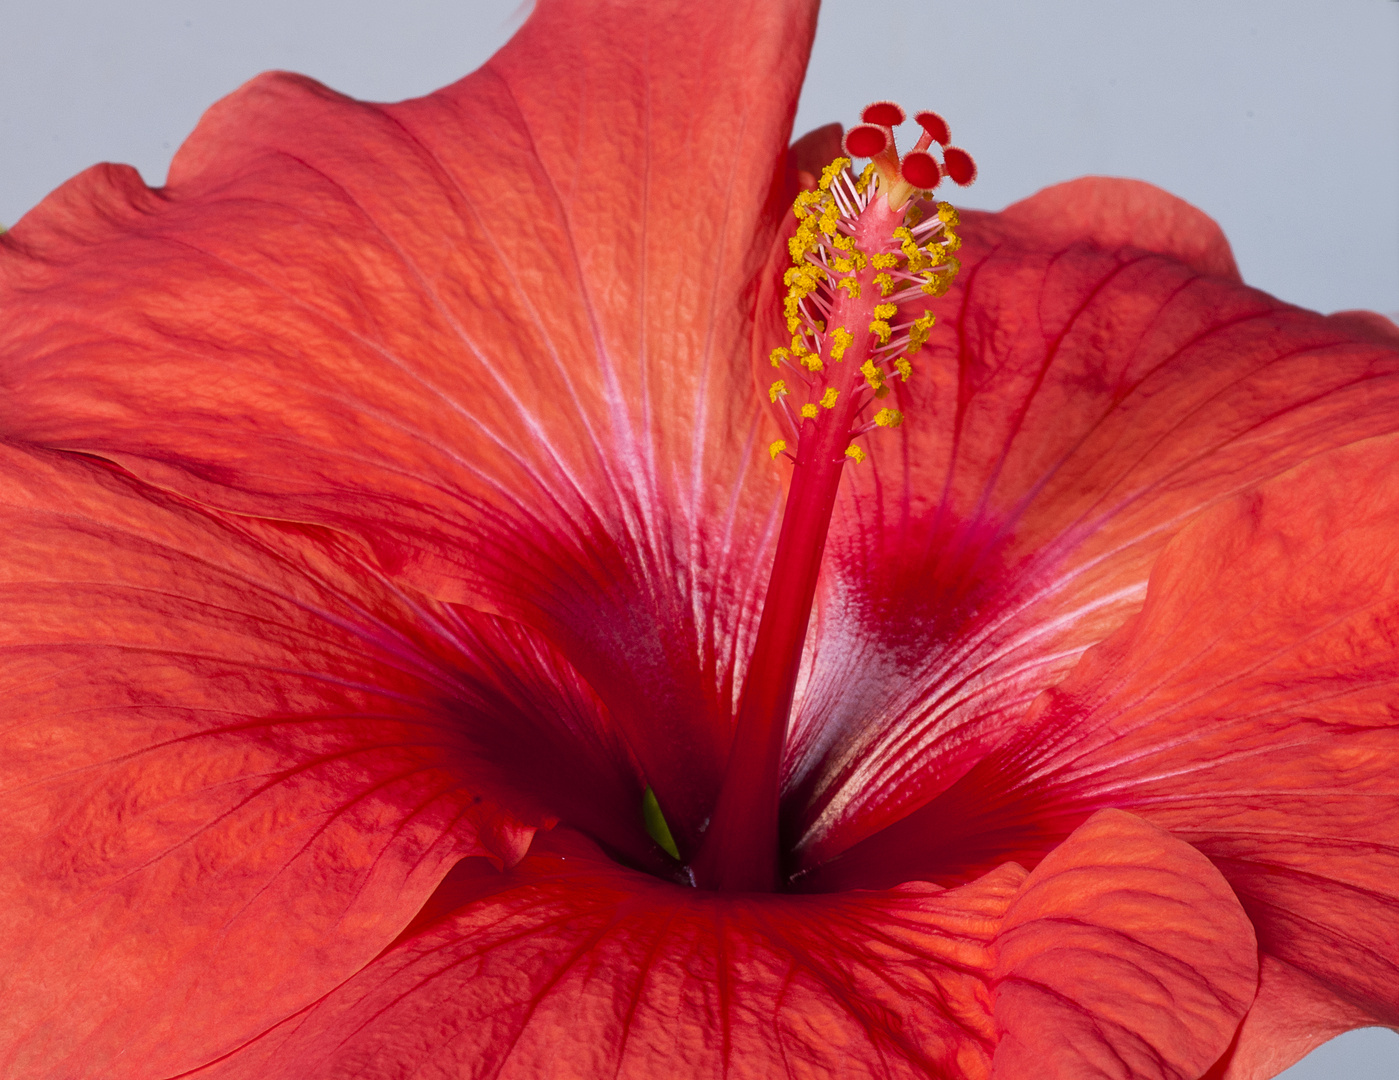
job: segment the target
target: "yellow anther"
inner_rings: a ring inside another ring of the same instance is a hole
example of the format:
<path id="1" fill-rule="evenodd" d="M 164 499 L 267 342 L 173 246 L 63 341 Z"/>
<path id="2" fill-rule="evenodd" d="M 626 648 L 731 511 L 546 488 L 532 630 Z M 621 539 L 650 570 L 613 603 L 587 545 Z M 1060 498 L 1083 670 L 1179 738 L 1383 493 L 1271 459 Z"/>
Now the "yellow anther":
<path id="1" fill-rule="evenodd" d="M 850 276 L 838 280 L 836 284 L 837 288 L 845 289 L 852 300 L 859 299 L 861 294 L 860 284 L 857 278 Z"/>
<path id="2" fill-rule="evenodd" d="M 865 377 L 869 386 L 877 391 L 883 386 L 884 380 L 884 372 L 874 364 L 872 360 L 866 360 L 859 370 Z"/>
<path id="3" fill-rule="evenodd" d="M 923 213 L 919 206 L 915 203 L 911 203 L 906 210 L 904 219 L 907 226 L 911 228 L 919 223 L 923 218 Z"/>
<path id="4" fill-rule="evenodd" d="M 801 406 L 800 413 L 803 418 L 814 419 L 818 416 L 818 410 L 816 404 L 808 403 Z"/>
<path id="5" fill-rule="evenodd" d="M 834 388 L 827 388 L 820 401 L 821 406 L 827 409 L 833 408 L 838 398 L 838 391 Z"/>
<path id="6" fill-rule="evenodd" d="M 800 359 L 803 366 L 808 370 L 814 373 L 822 370 L 824 366 L 823 362 L 817 354 L 809 352 L 802 355 Z"/>
<path id="7" fill-rule="evenodd" d="M 831 346 L 830 353 L 831 358 L 836 361 L 843 360 L 845 351 L 853 342 L 853 335 L 848 332 L 845 327 L 837 327 L 830 335 Z"/>
<path id="8" fill-rule="evenodd" d="M 895 291 L 895 284 L 892 278 L 888 273 L 880 272 L 874 276 L 873 282 L 880 290 L 882 296 L 886 297 Z"/>
<path id="9" fill-rule="evenodd" d="M 840 234 L 833 238 L 831 242 L 833 246 L 847 253 L 854 251 L 856 246 L 853 238 L 844 234 Z"/>
<path id="10" fill-rule="evenodd" d="M 791 342 L 791 353 L 794 358 L 799 359 L 805 354 L 810 352 L 802 335 L 794 333 Z"/>
<path id="11" fill-rule="evenodd" d="M 937 273 L 925 275 L 925 284 L 920 287 L 923 292 L 934 296 L 941 296 L 948 290 L 960 267 L 959 261 L 952 257 Z"/>
<path id="12" fill-rule="evenodd" d="M 951 204 L 944 202 L 939 202 L 937 205 L 937 217 L 947 226 L 954 226 L 960 223 L 958 212 Z"/>
<path id="13" fill-rule="evenodd" d="M 775 403 L 779 396 L 787 395 L 788 391 L 785 385 L 785 380 L 780 379 L 773 382 L 769 389 L 770 401 Z"/>
<path id="14" fill-rule="evenodd" d="M 847 447 L 844 455 L 854 460 L 857 464 L 862 462 L 866 459 L 866 455 L 861 448 L 852 445 Z"/>
<path id="15" fill-rule="evenodd" d="M 855 262 L 850 258 L 833 258 L 831 264 L 836 271 L 843 273 L 850 273 L 855 270 Z"/>
<path id="16" fill-rule="evenodd" d="M 793 262 L 801 262 L 806 254 L 817 248 L 816 230 L 809 219 L 798 228 L 796 234 L 788 240 L 789 251 Z"/>
<path id="17" fill-rule="evenodd" d="M 818 184 L 819 189 L 823 192 L 828 191 L 835 178 L 845 169 L 851 165 L 851 159 L 844 157 L 838 157 L 824 168 Z"/>
<path id="18" fill-rule="evenodd" d="M 887 320 L 897 313 L 897 306 L 891 303 L 885 303 L 874 306 L 873 314 L 876 319 Z"/>
<path id="19" fill-rule="evenodd" d="M 935 319 L 931 312 L 926 312 L 914 321 L 909 330 L 910 352 L 916 352 L 924 345 L 928 338 Z"/>
<path id="20" fill-rule="evenodd" d="M 770 457 L 774 460 L 781 453 L 786 450 L 787 445 L 784 439 L 779 439 L 770 444 L 769 449 Z"/>
<path id="21" fill-rule="evenodd" d="M 837 235 L 837 227 L 840 220 L 840 209 L 833 201 L 823 209 L 819 221 L 819 226 L 822 232 L 831 237 Z"/>
<path id="22" fill-rule="evenodd" d="M 892 253 L 885 252 L 876 254 L 872 258 L 872 265 L 877 269 L 891 269 L 897 266 L 899 257 Z"/>
<path id="23" fill-rule="evenodd" d="M 892 332 L 888 323 L 882 319 L 876 319 L 869 324 L 869 330 L 878 337 L 881 345 L 886 344 L 889 340 Z"/>
<path id="24" fill-rule="evenodd" d="M 881 427 L 890 428 L 898 427 L 903 422 L 903 415 L 897 410 L 885 408 L 878 411 L 874 418 L 875 424 Z"/>
<path id="25" fill-rule="evenodd" d="M 856 182 L 856 188 L 857 192 L 863 193 L 875 173 L 875 165 L 871 161 L 864 169 Z"/>
<path id="26" fill-rule="evenodd" d="M 772 367 L 779 367 L 783 361 L 787 360 L 790 355 L 789 350 L 783 347 L 776 347 L 770 355 L 770 359 Z"/>
<path id="27" fill-rule="evenodd" d="M 900 356 L 895 359 L 893 363 L 894 368 L 902 377 L 904 381 L 907 381 L 912 372 L 911 364 L 906 357 Z"/>

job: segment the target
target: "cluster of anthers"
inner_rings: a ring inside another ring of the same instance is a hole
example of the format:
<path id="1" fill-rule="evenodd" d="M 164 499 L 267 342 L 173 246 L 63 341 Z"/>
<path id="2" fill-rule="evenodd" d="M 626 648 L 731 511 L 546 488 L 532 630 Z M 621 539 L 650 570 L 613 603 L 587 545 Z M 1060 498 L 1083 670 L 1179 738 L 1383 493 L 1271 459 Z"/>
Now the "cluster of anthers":
<path id="1" fill-rule="evenodd" d="M 791 342 L 771 352 L 771 364 L 785 373 L 770 385 L 769 395 L 800 451 L 793 455 L 787 438 L 772 442 L 769 453 L 799 460 L 810 452 L 828 460 L 832 454 L 863 462 L 864 451 L 850 441 L 879 427 L 897 427 L 903 414 L 887 407 L 866 416 L 868 405 L 889 395 L 893 378 L 908 379 L 913 371 L 911 359 L 927 340 L 934 322 L 932 313 L 902 314 L 911 300 L 944 294 L 958 270 L 957 212 L 950 204 L 926 202 L 944 175 L 963 187 L 975 180 L 975 163 L 965 151 L 949 145 L 949 127 L 938 114 L 924 111 L 913 116 L 923 132 L 915 147 L 900 159 L 892 128 L 907 119 L 903 109 L 892 102 L 877 102 L 862 110 L 862 123 L 845 134 L 845 156 L 827 165 L 816 188 L 799 194 L 793 208 L 800 225 L 789 242 L 792 264 L 786 272 L 784 311 Z M 858 178 L 850 167 L 854 156 L 871 159 Z M 941 163 L 929 151 L 935 141 L 941 149 Z"/>

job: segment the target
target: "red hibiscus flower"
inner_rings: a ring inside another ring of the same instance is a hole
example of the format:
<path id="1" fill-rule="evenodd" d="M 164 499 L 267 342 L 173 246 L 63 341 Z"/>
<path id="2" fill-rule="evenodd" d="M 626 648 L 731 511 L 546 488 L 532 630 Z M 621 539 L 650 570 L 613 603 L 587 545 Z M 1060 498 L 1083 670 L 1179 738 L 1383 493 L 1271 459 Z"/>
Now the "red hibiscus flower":
<path id="1" fill-rule="evenodd" d="M 483 70 L 428 98 L 387 107 L 354 103 L 295 76 L 263 77 L 211 110 L 155 192 L 127 169 L 103 165 L 65 185 L 0 241 L 0 570 L 4 600 L 0 1073 L 26 1077 L 649 1077 L 1269 1077 L 1335 1031 L 1399 1019 L 1399 698 L 1399 349 L 1382 319 L 1307 314 L 1245 288 L 1217 229 L 1198 212 L 1141 183 L 1080 180 L 993 215 L 893 208 L 891 182 L 924 188 L 971 167 L 951 150 L 898 160 L 876 136 L 889 118 L 872 113 L 862 148 L 882 160 L 882 185 L 802 197 L 830 231 L 788 212 L 838 150 L 838 132 L 818 131 L 783 154 L 815 16 L 806 0 L 609 4 L 553 0 Z M 836 313 L 887 269 L 894 303 L 848 346 L 874 366 L 838 368 Z M 852 263 L 847 293 L 795 279 L 797 335 L 822 350 L 794 356 L 781 293 L 812 248 Z M 865 265 L 836 243 L 872 192 L 892 262 Z M 810 451 L 838 415 L 863 464 Z M 900 368 L 897 333 L 928 337 Z"/>

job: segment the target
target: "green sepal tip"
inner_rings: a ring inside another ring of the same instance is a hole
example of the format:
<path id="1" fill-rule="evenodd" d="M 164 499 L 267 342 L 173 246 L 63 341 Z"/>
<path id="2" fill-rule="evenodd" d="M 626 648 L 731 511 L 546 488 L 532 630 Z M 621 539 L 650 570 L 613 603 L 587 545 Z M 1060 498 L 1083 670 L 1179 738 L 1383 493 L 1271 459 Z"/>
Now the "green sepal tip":
<path id="1" fill-rule="evenodd" d="M 678 848 L 670 831 L 653 789 L 648 786 L 643 794 L 642 811 L 645 828 L 649 836 L 674 859 L 679 860 L 680 856 Z"/>

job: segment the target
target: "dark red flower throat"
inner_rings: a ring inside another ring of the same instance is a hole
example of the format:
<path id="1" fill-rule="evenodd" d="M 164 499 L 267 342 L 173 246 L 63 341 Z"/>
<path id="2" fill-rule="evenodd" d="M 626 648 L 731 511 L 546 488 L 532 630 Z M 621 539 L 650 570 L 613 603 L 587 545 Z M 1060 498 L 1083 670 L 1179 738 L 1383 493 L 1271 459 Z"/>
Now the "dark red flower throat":
<path id="1" fill-rule="evenodd" d="M 945 292 L 957 270 L 956 212 L 949 204 L 924 201 L 945 174 L 964 185 L 976 176 L 970 155 L 947 144 L 948 125 L 933 112 L 915 116 L 924 133 L 913 150 L 899 159 L 892 128 L 906 119 L 900 106 L 883 101 L 868 106 L 844 142 L 848 154 L 872 159 L 858 178 L 850 171 L 851 158 L 839 158 L 825 169 L 816 188 L 800 193 L 793 207 L 799 224 L 789 243 L 792 263 L 784 275 L 784 311 L 791 342 L 772 351 L 771 363 L 781 374 L 768 391 L 787 436 L 772 443 L 771 454 L 792 460 L 793 473 L 762 615 L 739 704 L 735 733 L 717 803 L 691 870 L 697 886 L 728 891 L 777 891 L 783 883 L 778 834 L 779 787 L 787 729 L 825 542 L 843 471 L 867 456 L 853 441 L 878 428 L 898 427 L 903 417 L 896 409 L 870 407 L 890 393 L 890 380 L 912 375 L 911 357 L 922 347 L 934 322 L 931 313 L 911 311 L 915 301 Z M 941 165 L 927 150 L 935 140 L 944 147 Z"/>

